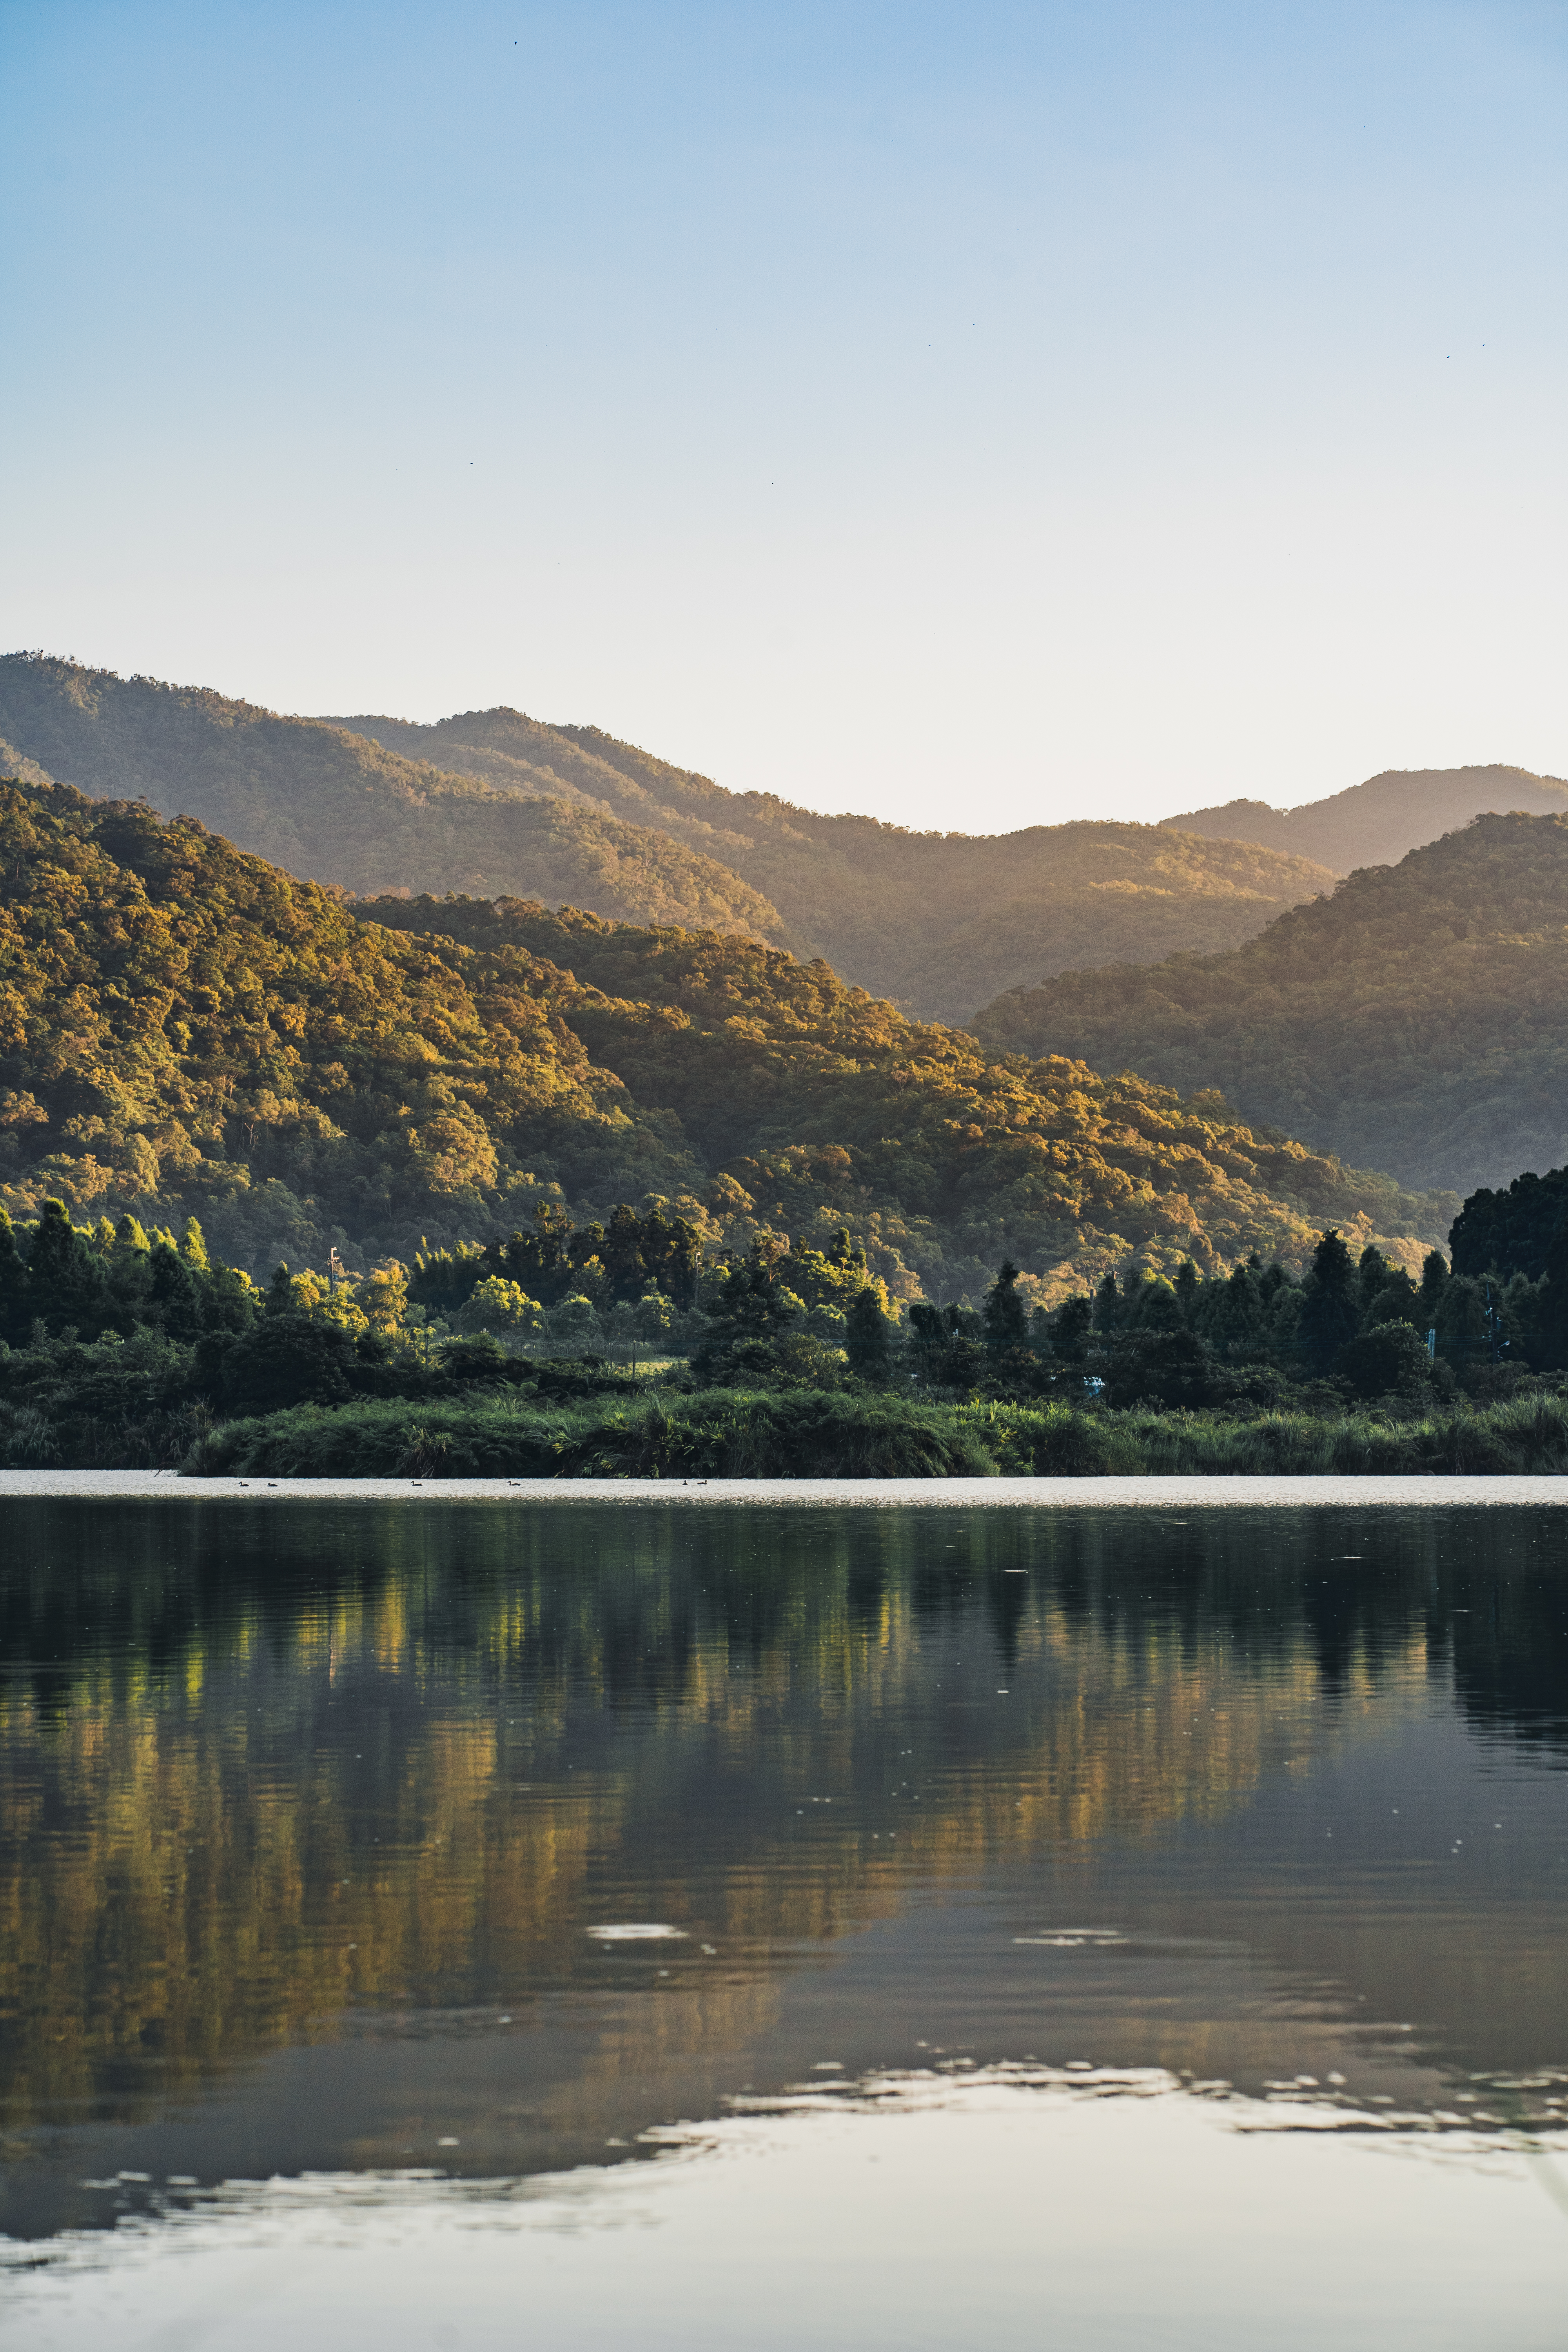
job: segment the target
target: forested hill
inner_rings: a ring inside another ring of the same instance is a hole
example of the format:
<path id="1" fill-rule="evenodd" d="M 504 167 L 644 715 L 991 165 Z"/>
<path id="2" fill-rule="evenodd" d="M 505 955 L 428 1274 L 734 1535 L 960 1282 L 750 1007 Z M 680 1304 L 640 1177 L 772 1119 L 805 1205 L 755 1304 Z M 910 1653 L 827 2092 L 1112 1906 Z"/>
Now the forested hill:
<path id="1" fill-rule="evenodd" d="M 783 942 L 791 938 L 775 908 L 731 870 L 663 831 L 633 826 L 562 786 L 552 797 L 526 797 L 397 753 L 324 721 L 284 717 L 205 689 L 174 688 L 43 657 L 0 657 L 0 772 L 60 779 L 96 797 L 145 797 L 161 814 L 189 814 L 289 871 L 356 891 L 454 888 L 489 894 L 517 891 L 591 905 L 610 917 L 738 929 Z"/>
<path id="2" fill-rule="evenodd" d="M 1137 1252 L 1147 1265 L 1226 1265 L 1254 1247 L 1300 1265 L 1324 1221 L 1410 1259 L 1446 1233 L 1454 1201 L 1412 1195 L 1289 1141 L 1255 1135 L 1220 1108 L 1131 1079 L 1105 1081 L 1067 1058 L 1032 1066 L 989 1056 L 967 1035 L 912 1022 L 830 972 L 735 935 L 615 926 L 591 915 L 479 902 L 391 902 L 392 929 L 184 820 L 163 824 L 143 803 L 92 802 L 60 785 L 0 785 L 0 1197 L 15 1217 L 59 1196 L 80 1219 L 132 1210 L 148 1223 L 195 1213 L 219 1253 L 248 1268 L 322 1264 L 331 1243 L 354 1260 L 510 1231 L 547 1200 L 590 1211 L 663 1196 L 716 1245 L 770 1230 L 809 1241 L 847 1227 L 898 1296 L 974 1293 L 1009 1250 L 1049 1295 Z"/>
<path id="3" fill-rule="evenodd" d="M 915 832 L 862 816 L 821 814 L 767 793 L 731 792 L 588 726 L 547 726 L 518 711 L 497 708 L 424 726 L 362 713 L 335 721 L 398 751 L 522 792 L 575 791 L 631 824 L 662 830 L 734 869 L 776 907 L 792 934 L 851 980 L 935 1018 L 961 1020 L 995 992 L 1071 966 L 1215 950 L 1252 935 L 1279 911 L 1331 886 L 1331 875 L 1310 861 L 1237 842 L 1184 839 L 1166 827 L 1096 821 L 1036 826 L 1000 835 Z"/>
<path id="4" fill-rule="evenodd" d="M 995 1001 L 972 1027 L 994 1050 L 1081 1055 L 1103 1069 L 1129 1066 L 1183 1089 L 1217 1087 L 1247 1120 L 1273 1122 L 1348 1159 L 1373 1158 L 1410 1183 L 1443 1183 L 1465 1192 L 1568 1160 L 1568 816 L 1488 815 L 1388 866 L 1355 872 L 1332 895 L 1281 917 L 1259 938 L 1218 958 L 1177 958 L 1156 967 L 1067 974 Z"/>
<path id="5" fill-rule="evenodd" d="M 1487 813 L 1568 814 L 1568 782 L 1503 764 L 1445 770 L 1383 772 L 1356 786 L 1312 803 L 1282 811 L 1247 798 L 1173 816 L 1163 822 L 1173 830 L 1219 838 L 1246 840 L 1319 862 L 1342 877 L 1361 866 L 1396 863 L 1410 852 Z"/>
<path id="6" fill-rule="evenodd" d="M 53 659 L 15 656 L 0 660 L 0 762 L 24 774 L 58 776 L 97 796 L 144 794 L 162 814 L 188 813 L 292 872 L 362 892 L 449 890 L 571 903 L 617 919 L 732 929 L 830 961 L 846 977 L 934 1017 L 963 1018 L 1001 989 L 1067 967 L 1222 949 L 1253 934 L 1283 908 L 1332 885 L 1327 870 L 1276 852 L 1142 825 L 1087 824 L 1036 827 L 1005 836 L 918 834 L 858 817 L 821 817 L 767 795 L 729 793 L 589 728 L 550 729 L 509 709 L 471 715 L 426 728 L 382 719 L 290 719 L 216 694 L 116 677 Z"/>

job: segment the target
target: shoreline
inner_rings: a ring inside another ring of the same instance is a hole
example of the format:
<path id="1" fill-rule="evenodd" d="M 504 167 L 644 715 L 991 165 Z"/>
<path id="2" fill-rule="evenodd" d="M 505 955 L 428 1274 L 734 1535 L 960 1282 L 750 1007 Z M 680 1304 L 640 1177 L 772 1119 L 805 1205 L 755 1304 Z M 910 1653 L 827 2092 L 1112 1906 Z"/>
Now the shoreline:
<path id="1" fill-rule="evenodd" d="M 655 1503 L 881 1507 L 1088 1508 L 1191 1506 L 1271 1507 L 1337 1506 L 1501 1507 L 1568 1504 L 1568 1475 L 1359 1475 L 840 1479 L 452 1479 L 184 1476 L 173 1471 L 0 1470 L 0 1501 L 51 1499 L 87 1501 L 258 1501 L 616 1504 Z"/>

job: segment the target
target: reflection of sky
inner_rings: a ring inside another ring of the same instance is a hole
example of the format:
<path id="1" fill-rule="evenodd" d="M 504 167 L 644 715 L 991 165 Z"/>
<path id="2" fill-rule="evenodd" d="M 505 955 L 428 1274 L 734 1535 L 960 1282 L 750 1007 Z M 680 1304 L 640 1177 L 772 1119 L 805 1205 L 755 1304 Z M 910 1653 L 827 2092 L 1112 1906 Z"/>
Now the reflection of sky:
<path id="1" fill-rule="evenodd" d="M 1141 2346 L 1384 2352 L 1392 2344 L 1533 2352 L 1558 2345 L 1568 2271 L 1568 2162 L 1462 2133 L 1427 2143 L 1405 2132 L 1344 2128 L 1307 2097 L 1264 2105 L 1186 2096 L 1168 2077 L 1150 2074 L 1089 2087 L 1018 2077 L 882 2082 L 867 2100 L 813 2092 L 773 2111 L 660 2137 L 658 2161 L 468 2189 L 424 2180 L 339 2177 L 240 2190 L 116 2245 L 112 2261 L 77 2244 L 53 2271 L 17 2281 L 7 2338 L 24 2352 L 67 2343 L 196 2343 L 226 2352 L 270 2352 L 279 2342 L 390 2352 L 434 2344 L 598 2352 L 607 2344 L 846 2352 L 963 2344 L 982 2352 L 1058 2343 L 1087 2352 Z"/>
<path id="2" fill-rule="evenodd" d="M 102 1518 L 56 1510 L 14 1520 L 22 1568 L 6 1591 L 0 1749 L 9 2226 L 33 2232 L 139 2203 L 142 2189 L 79 2189 L 124 2171 L 221 2179 L 426 2163 L 475 2176 L 546 2171 L 833 2062 L 851 2074 L 962 2060 L 1159 2065 L 1247 2090 L 1306 2073 L 1363 2104 L 1440 2106 L 1472 2075 L 1563 2063 L 1563 1778 L 1552 1756 L 1500 1730 L 1515 1669 L 1533 1707 L 1562 1542 L 1552 1517 L 1253 1517 L 1158 1523 L 1134 1517 L 733 1511 L 473 1513 L 446 1504 L 383 1514 L 166 1511 L 132 1519 L 105 1546 Z M 1479 1726 L 1454 1706 L 1450 1640 L 1493 1695 Z M 1553 2081 L 1504 2116 L 1561 2112 Z M 680 1934 L 605 1937 L 589 1930 L 652 1925 Z"/>

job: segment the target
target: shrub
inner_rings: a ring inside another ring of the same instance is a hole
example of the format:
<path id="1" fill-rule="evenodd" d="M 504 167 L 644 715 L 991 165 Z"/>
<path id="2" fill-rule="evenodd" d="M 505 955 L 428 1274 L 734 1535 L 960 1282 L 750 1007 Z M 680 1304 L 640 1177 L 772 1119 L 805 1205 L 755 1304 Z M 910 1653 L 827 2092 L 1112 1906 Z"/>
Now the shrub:
<path id="1" fill-rule="evenodd" d="M 458 1327 L 467 1331 L 500 1331 L 519 1337 L 532 1338 L 542 1334 L 546 1325 L 543 1308 L 515 1282 L 492 1275 L 479 1282 L 457 1314 Z"/>
<path id="2" fill-rule="evenodd" d="M 1388 1395 L 1418 1397 L 1429 1391 L 1431 1377 L 1430 1361 L 1425 1343 L 1407 1322 L 1393 1321 L 1377 1324 L 1341 1348 L 1334 1363 L 1337 1374 L 1348 1382 L 1355 1397 L 1367 1401 Z"/>

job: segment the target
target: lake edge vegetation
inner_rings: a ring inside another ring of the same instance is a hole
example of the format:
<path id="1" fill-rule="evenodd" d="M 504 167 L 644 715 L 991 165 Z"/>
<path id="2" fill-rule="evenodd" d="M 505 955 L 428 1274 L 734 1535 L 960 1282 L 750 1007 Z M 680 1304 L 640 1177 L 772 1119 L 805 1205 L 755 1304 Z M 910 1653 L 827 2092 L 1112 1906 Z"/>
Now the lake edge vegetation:
<path id="1" fill-rule="evenodd" d="M 1016 1267 L 1005 1262 L 978 1308 L 915 1301 L 902 1313 L 845 1232 L 826 1250 L 766 1245 L 708 1257 L 689 1225 L 622 1207 L 605 1227 L 578 1228 L 545 1206 L 531 1231 L 353 1278 L 278 1270 L 267 1289 L 210 1258 L 199 1224 L 149 1234 L 130 1217 L 83 1231 L 56 1202 L 19 1234 L 0 1213 L 0 1463 L 8 1467 L 140 1466 L 310 1475 L 1047 1475 L 1568 1468 L 1568 1222 L 1559 1223 L 1538 1276 L 1507 1261 L 1468 1274 L 1429 1252 L 1418 1283 L 1373 1246 L 1355 1257 L 1337 1231 L 1324 1231 L 1304 1277 L 1256 1259 L 1206 1280 L 1189 1261 L 1172 1281 L 1140 1268 L 1031 1310 Z M 1568 1171 L 1540 1186 L 1557 1198 Z"/>

